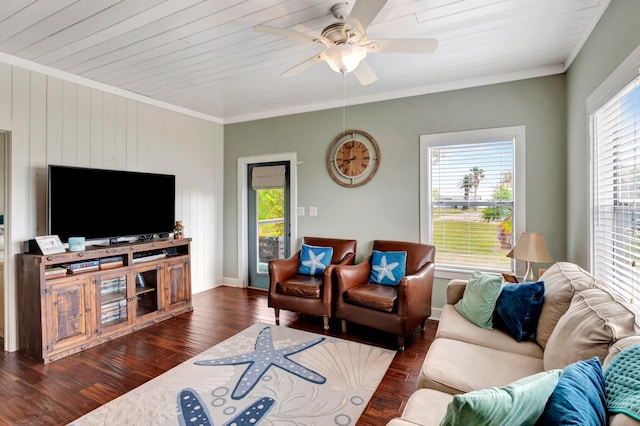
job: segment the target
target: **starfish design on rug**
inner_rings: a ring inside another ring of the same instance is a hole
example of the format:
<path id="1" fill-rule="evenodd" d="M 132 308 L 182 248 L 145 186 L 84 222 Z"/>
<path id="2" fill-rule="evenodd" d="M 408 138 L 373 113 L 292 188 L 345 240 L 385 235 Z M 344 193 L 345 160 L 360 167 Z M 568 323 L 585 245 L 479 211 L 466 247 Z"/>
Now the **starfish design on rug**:
<path id="1" fill-rule="evenodd" d="M 196 365 L 211 366 L 249 364 L 237 383 L 232 395 L 232 399 L 241 399 L 251 391 L 271 367 L 275 366 L 312 383 L 322 384 L 326 382 L 326 378 L 294 361 L 288 357 L 312 347 L 325 340 L 324 337 L 307 342 L 275 350 L 271 327 L 266 327 L 260 331 L 255 344 L 255 350 L 249 353 L 217 359 L 199 361 L 195 362 Z"/>
<path id="2" fill-rule="evenodd" d="M 372 269 L 378 273 L 377 280 L 380 282 L 385 276 L 389 278 L 392 282 L 395 278 L 391 271 L 399 266 L 399 262 L 393 262 L 387 265 L 387 261 L 386 256 L 382 256 L 380 265 L 372 265 Z"/>
<path id="3" fill-rule="evenodd" d="M 310 268 L 311 275 L 315 275 L 317 269 L 324 270 L 325 266 L 321 261 L 325 254 L 324 252 L 317 255 L 314 254 L 312 250 L 309 250 L 309 260 L 302 261 L 303 265 Z"/>
<path id="4" fill-rule="evenodd" d="M 188 426 L 192 425 L 203 426 L 213 426 L 214 424 L 207 409 L 207 404 L 203 401 L 195 390 L 188 388 L 184 388 L 178 395 L 178 406 L 180 413 L 179 422 L 181 426 Z M 259 423 L 262 419 L 269 411 L 275 403 L 274 399 L 268 397 L 264 397 L 242 410 L 240 414 L 226 423 L 225 426 L 251 426 Z"/>

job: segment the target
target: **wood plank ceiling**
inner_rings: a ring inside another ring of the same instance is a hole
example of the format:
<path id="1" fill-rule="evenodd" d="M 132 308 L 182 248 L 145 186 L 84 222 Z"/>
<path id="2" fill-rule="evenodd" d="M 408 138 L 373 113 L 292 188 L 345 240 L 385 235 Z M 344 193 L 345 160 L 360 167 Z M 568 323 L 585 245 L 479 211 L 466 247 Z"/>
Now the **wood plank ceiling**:
<path id="1" fill-rule="evenodd" d="M 611 0 L 389 0 L 367 30 L 367 38 L 438 38 L 440 47 L 432 54 L 370 53 L 366 59 L 379 78 L 375 83 L 362 87 L 351 73 L 344 78 L 322 62 L 294 77 L 281 77 L 281 73 L 322 51 L 323 46 L 253 31 L 254 25 L 263 24 L 318 36 L 326 25 L 336 22 L 330 10 L 335 1 L 315 0 L 4 0 L 0 13 L 0 60 L 26 59 L 28 64 L 41 65 L 205 114 L 227 123 L 297 112 L 406 96 L 564 72 L 575 56 Z"/>

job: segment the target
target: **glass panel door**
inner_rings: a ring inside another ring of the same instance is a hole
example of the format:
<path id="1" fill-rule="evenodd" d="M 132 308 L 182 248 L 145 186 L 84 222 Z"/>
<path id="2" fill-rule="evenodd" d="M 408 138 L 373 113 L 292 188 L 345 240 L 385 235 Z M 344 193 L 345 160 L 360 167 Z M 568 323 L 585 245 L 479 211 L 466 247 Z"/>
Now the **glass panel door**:
<path id="1" fill-rule="evenodd" d="M 289 162 L 280 162 L 278 163 L 265 163 L 249 165 L 248 169 L 249 177 L 248 200 L 249 230 L 248 234 L 249 260 L 249 287 L 268 288 L 268 262 L 273 259 L 282 259 L 289 256 L 289 239 L 290 235 L 288 215 L 289 207 Z M 276 178 L 269 176 L 265 178 L 254 172 L 255 169 L 269 168 L 279 173 L 273 166 L 280 166 L 283 175 Z M 259 183 L 257 176 L 263 178 Z"/>

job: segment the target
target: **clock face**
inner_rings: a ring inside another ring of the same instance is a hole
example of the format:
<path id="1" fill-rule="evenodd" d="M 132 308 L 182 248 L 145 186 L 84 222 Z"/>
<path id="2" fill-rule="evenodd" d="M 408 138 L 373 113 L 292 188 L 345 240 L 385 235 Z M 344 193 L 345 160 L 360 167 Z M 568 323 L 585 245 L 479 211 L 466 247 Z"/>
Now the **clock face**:
<path id="1" fill-rule="evenodd" d="M 378 168 L 380 160 L 379 148 L 377 143 L 370 134 L 359 130 L 348 130 L 337 136 L 330 145 L 327 155 L 327 167 L 330 175 L 335 182 L 346 187 L 355 187 L 363 185 L 373 178 Z"/>
<path id="2" fill-rule="evenodd" d="M 336 151 L 335 160 L 337 171 L 345 177 L 350 178 L 355 178 L 360 176 L 366 172 L 371 162 L 371 158 L 369 148 L 363 143 L 355 139 L 351 139 L 342 143 Z"/>

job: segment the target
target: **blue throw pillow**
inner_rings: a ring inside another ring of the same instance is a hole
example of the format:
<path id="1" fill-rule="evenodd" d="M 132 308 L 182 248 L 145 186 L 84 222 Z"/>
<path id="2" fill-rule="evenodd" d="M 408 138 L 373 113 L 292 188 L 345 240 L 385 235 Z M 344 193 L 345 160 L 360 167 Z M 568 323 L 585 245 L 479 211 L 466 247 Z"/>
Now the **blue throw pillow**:
<path id="1" fill-rule="evenodd" d="M 504 285 L 496 304 L 493 320 L 496 328 L 507 331 L 519 342 L 530 338 L 536 330 L 544 299 L 544 282 L 540 282 L 513 284 L 508 284 Z"/>
<path id="2" fill-rule="evenodd" d="M 535 425 L 571 425 L 598 426 L 607 424 L 605 394 L 605 383 L 599 358 L 595 357 L 589 360 L 578 361 L 565 367 L 562 375 L 554 391 L 547 402 L 544 411 Z"/>
<path id="3" fill-rule="evenodd" d="M 302 244 L 300 256 L 300 261 L 298 271 L 299 274 L 304 275 L 322 275 L 326 267 L 330 265 L 333 253 L 333 247 L 325 247 L 313 246 L 305 244 Z"/>
<path id="4" fill-rule="evenodd" d="M 371 271 L 369 281 L 374 283 L 392 285 L 397 285 L 405 275 L 406 269 L 406 259 L 407 255 L 406 251 L 388 251 L 384 252 L 373 250 L 371 262 Z"/>

